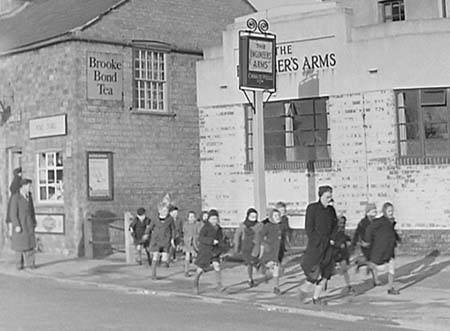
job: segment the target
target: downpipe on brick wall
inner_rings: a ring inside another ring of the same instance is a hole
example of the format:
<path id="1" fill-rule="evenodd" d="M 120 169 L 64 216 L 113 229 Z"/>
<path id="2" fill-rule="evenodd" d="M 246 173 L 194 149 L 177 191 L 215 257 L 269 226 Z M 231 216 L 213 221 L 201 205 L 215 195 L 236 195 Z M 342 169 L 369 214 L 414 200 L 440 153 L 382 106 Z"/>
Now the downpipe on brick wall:
<path id="1" fill-rule="evenodd" d="M 366 112 L 365 105 L 365 101 L 364 94 L 362 94 L 362 119 L 363 123 L 364 143 L 364 149 L 366 177 L 366 201 L 369 202 L 370 187 L 369 178 L 368 157 L 367 136 Z"/>

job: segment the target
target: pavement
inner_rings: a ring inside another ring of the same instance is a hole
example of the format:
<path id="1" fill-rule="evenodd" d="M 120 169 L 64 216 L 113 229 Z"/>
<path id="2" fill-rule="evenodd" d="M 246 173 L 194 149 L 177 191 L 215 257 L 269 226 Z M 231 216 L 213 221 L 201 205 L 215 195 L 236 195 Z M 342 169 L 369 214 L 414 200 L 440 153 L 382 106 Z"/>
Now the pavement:
<path id="1" fill-rule="evenodd" d="M 334 276 L 329 283 L 327 292 L 323 295 L 326 305 L 314 305 L 310 303 L 301 303 L 299 299 L 299 286 L 306 281 L 299 263 L 302 252 L 297 250 L 290 253 L 286 258 L 283 275 L 280 281 L 281 295 L 274 295 L 272 281 L 265 282 L 264 277 L 258 273 L 255 277 L 256 287 L 249 288 L 246 281 L 246 269 L 237 258 L 229 257 L 224 261 L 222 276 L 225 291 L 220 293 L 215 292 L 215 275 L 211 272 L 204 274 L 200 281 L 202 301 L 210 303 L 243 303 L 253 305 L 264 310 L 311 316 L 344 321 L 365 321 L 386 326 L 395 326 L 417 330 L 449 330 L 450 320 L 450 256 L 440 256 L 436 251 L 424 256 L 397 256 L 396 261 L 396 275 L 395 286 L 402 292 L 397 296 L 387 295 L 387 275 L 381 275 L 382 286 L 374 287 L 370 278 L 363 269 L 357 274 L 354 266 L 350 271 L 351 282 L 356 291 L 353 296 L 346 293 L 343 277 L 338 275 Z M 158 280 L 151 280 L 151 268 L 147 265 L 129 265 L 125 263 L 125 254 L 117 253 L 103 259 L 66 258 L 43 253 L 37 253 L 37 269 L 21 271 L 15 269 L 12 254 L 3 253 L 0 257 L 0 274 L 28 278 L 42 278 L 82 285 L 87 285 L 135 294 L 161 296 L 199 297 L 193 294 L 193 277 L 186 278 L 183 269 L 183 261 L 181 257 L 168 268 L 158 267 Z M 192 264 L 192 275 L 195 269 Z"/>

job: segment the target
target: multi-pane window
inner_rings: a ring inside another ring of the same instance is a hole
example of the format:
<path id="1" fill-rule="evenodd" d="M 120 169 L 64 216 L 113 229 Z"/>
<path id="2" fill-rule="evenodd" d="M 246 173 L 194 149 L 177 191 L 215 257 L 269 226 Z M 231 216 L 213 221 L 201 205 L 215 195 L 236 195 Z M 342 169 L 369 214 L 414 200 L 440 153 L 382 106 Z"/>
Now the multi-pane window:
<path id="1" fill-rule="evenodd" d="M 63 157 L 61 152 L 44 152 L 37 155 L 38 173 L 38 201 L 43 202 L 63 202 Z"/>
<path id="2" fill-rule="evenodd" d="M 421 157 L 450 156 L 449 121 L 450 120 L 448 99 L 449 89 L 444 88 L 422 89 L 396 91 L 397 103 L 399 154 L 402 157 Z"/>
<path id="3" fill-rule="evenodd" d="M 134 105 L 136 110 L 163 111 L 167 111 L 166 103 L 167 91 L 166 72 L 167 68 L 166 63 L 166 55 L 162 52 L 153 51 L 142 49 L 134 49 Z"/>
<path id="4" fill-rule="evenodd" d="M 264 104 L 264 128 L 265 150 L 265 159 L 266 163 L 272 163 L 296 161 L 308 161 L 329 160 L 330 156 L 330 146 L 328 137 L 327 104 L 327 98 L 317 98 L 313 99 L 302 99 L 271 102 Z M 253 110 L 249 105 L 246 109 L 247 129 L 247 159 L 248 163 L 253 163 Z"/>
<path id="5" fill-rule="evenodd" d="M 384 22 L 388 22 L 401 21 L 405 20 L 404 0 L 395 0 L 393 1 L 384 1 L 380 2 L 382 18 Z"/>

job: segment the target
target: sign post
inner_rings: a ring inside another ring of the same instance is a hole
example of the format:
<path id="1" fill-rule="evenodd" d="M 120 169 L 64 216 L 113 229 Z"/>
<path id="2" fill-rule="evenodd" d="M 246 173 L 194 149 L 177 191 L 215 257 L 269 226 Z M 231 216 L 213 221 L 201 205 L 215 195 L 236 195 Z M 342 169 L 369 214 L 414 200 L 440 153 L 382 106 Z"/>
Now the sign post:
<path id="1" fill-rule="evenodd" d="M 276 91 L 276 35 L 267 33 L 268 27 L 268 23 L 264 20 L 257 22 L 251 18 L 247 21 L 248 31 L 240 31 L 239 36 L 239 88 L 243 91 L 249 102 L 253 107 L 254 112 L 253 121 L 253 147 L 254 199 L 255 208 L 258 210 L 261 218 L 265 217 L 267 205 L 265 173 L 264 121 L 263 107 L 264 103 L 264 92 L 268 92 L 271 94 Z M 252 105 L 246 91 L 252 91 L 254 95 L 254 100 Z M 257 28 L 260 32 L 255 32 Z"/>

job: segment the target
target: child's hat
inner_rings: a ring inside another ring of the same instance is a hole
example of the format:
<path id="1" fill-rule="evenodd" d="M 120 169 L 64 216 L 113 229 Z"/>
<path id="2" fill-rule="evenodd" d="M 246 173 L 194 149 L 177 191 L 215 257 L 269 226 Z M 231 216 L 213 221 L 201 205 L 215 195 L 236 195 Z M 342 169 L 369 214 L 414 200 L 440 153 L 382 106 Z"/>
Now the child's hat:
<path id="1" fill-rule="evenodd" d="M 214 216 L 217 217 L 219 217 L 219 214 L 217 210 L 215 209 L 211 209 L 208 213 L 208 219 Z"/>
<path id="2" fill-rule="evenodd" d="M 141 216 L 145 214 L 146 210 L 144 208 L 140 207 L 139 209 L 138 207 L 137 214 L 137 215 Z"/>
<path id="3" fill-rule="evenodd" d="M 369 211 L 376 209 L 374 210 L 378 209 L 377 208 L 375 203 L 367 203 L 366 207 L 365 208 L 366 215 Z"/>

